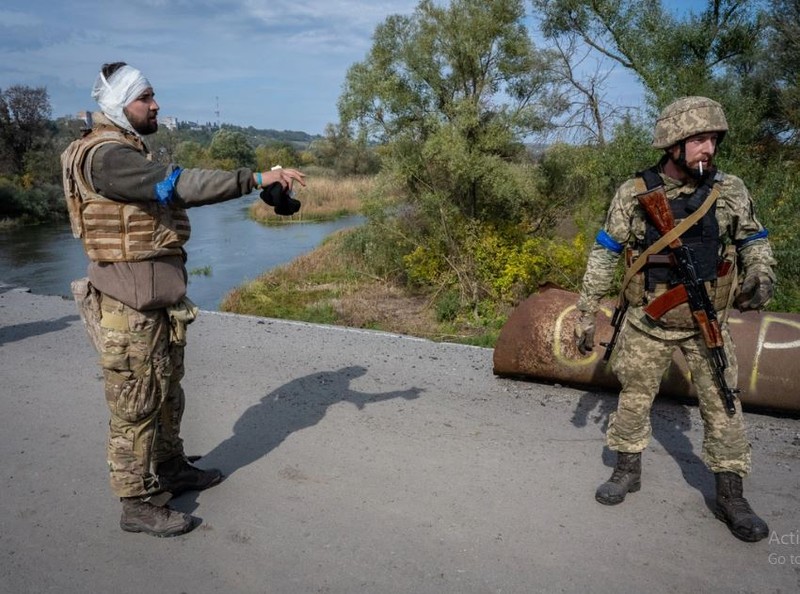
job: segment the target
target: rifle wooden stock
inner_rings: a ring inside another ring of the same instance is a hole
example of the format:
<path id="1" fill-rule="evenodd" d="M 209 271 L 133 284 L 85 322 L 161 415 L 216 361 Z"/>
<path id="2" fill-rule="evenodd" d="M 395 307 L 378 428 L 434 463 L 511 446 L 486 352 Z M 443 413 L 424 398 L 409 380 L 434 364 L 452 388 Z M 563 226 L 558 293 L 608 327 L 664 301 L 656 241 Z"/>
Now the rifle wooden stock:
<path id="1" fill-rule="evenodd" d="M 638 200 L 661 235 L 665 235 L 675 227 L 675 221 L 663 186 L 660 186 L 650 191 L 637 196 Z M 681 241 L 677 238 L 668 245 L 673 248 L 680 247 Z"/>
<path id="2" fill-rule="evenodd" d="M 734 396 L 736 391 L 728 386 L 724 376 L 727 364 L 721 331 L 714 307 L 709 298 L 703 279 L 698 278 L 691 252 L 682 242 L 679 236 L 669 243 L 680 282 L 677 286 L 653 301 L 645 308 L 645 312 L 655 319 L 684 300 L 688 303 L 692 315 L 702 335 L 709 352 L 710 361 L 716 383 L 721 393 L 727 413 L 731 415 L 735 414 Z M 644 194 L 639 194 L 637 198 L 650 220 L 663 237 L 675 228 L 675 221 L 664 188 L 660 186 Z"/>
<path id="3" fill-rule="evenodd" d="M 719 348 L 723 348 L 723 342 L 720 328 L 717 319 L 710 320 L 704 311 L 694 311 L 692 314 L 700 329 L 706 345 L 710 349 Z"/>

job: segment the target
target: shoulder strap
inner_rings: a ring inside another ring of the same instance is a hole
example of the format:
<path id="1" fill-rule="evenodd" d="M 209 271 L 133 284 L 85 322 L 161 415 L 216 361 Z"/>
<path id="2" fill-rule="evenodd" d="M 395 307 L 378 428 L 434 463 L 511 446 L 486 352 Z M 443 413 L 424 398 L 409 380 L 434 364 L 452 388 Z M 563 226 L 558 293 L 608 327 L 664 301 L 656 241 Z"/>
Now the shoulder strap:
<path id="1" fill-rule="evenodd" d="M 663 185 L 663 181 L 658 171 L 657 166 L 654 166 L 637 173 L 635 177 L 638 183 L 643 183 L 646 189 L 641 192 L 653 190 L 655 188 Z"/>

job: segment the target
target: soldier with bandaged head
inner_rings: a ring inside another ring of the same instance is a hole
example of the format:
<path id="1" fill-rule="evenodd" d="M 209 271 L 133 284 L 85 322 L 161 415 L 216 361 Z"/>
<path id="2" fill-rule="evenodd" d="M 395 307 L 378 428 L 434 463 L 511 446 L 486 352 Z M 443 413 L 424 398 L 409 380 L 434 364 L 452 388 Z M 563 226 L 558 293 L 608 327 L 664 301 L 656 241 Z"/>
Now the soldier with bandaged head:
<path id="1" fill-rule="evenodd" d="M 61 155 L 64 185 L 73 234 L 81 239 L 89 260 L 88 277 L 72 283 L 82 316 L 99 354 L 105 382 L 105 396 L 110 412 L 107 454 L 112 492 L 122 500 L 121 529 L 163 537 L 185 533 L 197 525 L 195 518 L 167 507 L 166 500 L 185 491 L 205 489 L 219 483 L 223 475 L 219 470 L 198 468 L 186 456 L 179 430 L 186 400 L 181 386 L 187 326 L 199 312 L 187 297 L 186 243 L 190 235 L 189 208 L 240 198 L 262 187 L 285 202 L 294 181 L 304 185 L 304 175 L 297 170 L 277 168 L 259 173 L 243 167 L 232 171 L 193 169 L 154 162 L 143 137 L 158 131 L 158 106 L 151 83 L 135 68 L 120 62 L 103 65 L 91 93 L 102 111 L 92 114 L 92 126 Z"/>
<path id="2" fill-rule="evenodd" d="M 617 454 L 612 477 L 596 489 L 596 501 L 606 505 L 620 504 L 628 494 L 641 489 L 641 459 L 651 437 L 651 406 L 676 348 L 681 351 L 687 363 L 698 398 L 704 428 L 703 459 L 716 478 L 716 515 L 740 539 L 754 543 L 768 536 L 768 528 L 743 496 L 743 479 L 751 470 L 751 450 L 738 397 L 730 398 L 728 409 L 713 368 L 708 345 L 688 302 L 678 302 L 663 308 L 653 308 L 681 283 L 674 257 L 665 243 L 685 245 L 712 312 L 719 322 L 720 336 L 727 366 L 722 381 L 734 389 L 737 375 L 734 347 L 725 321 L 731 305 L 743 310 L 761 310 L 773 296 L 775 262 L 766 230 L 756 217 L 751 197 L 741 178 L 717 171 L 713 159 L 729 128 L 721 105 L 709 98 L 694 96 L 679 98 L 664 109 L 656 122 L 653 146 L 665 152 L 658 163 L 619 186 L 590 254 L 577 306 L 582 315 L 575 329 L 578 348 L 583 355 L 594 348 L 595 316 L 601 299 L 609 292 L 620 257 L 627 268 L 620 300 L 625 306 L 610 364 L 622 386 L 616 411 L 610 416 L 606 439 L 608 448 Z M 653 191 L 663 192 L 665 208 L 678 229 L 667 238 L 639 199 Z"/>

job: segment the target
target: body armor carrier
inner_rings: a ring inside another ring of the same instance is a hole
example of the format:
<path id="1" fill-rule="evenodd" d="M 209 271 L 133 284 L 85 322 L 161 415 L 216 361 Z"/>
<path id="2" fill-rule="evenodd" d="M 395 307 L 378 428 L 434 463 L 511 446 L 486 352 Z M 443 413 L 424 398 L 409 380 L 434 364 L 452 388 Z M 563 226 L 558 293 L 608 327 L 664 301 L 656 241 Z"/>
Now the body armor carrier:
<path id="1" fill-rule="evenodd" d="M 186 211 L 182 207 L 162 204 L 156 201 L 124 203 L 108 199 L 95 191 L 93 185 L 87 178 L 86 171 L 90 169 L 91 160 L 99 147 L 108 143 L 126 144 L 151 159 L 143 142 L 136 136 L 124 133 L 117 127 L 110 124 L 99 123 L 83 138 L 73 141 L 61 156 L 64 188 L 73 235 L 83 240 L 85 250 L 90 260 L 98 262 L 136 261 L 183 254 L 183 246 L 190 237 L 190 224 Z"/>
<path id="2" fill-rule="evenodd" d="M 698 276 L 705 281 L 715 281 L 717 276 L 719 245 L 719 226 L 715 215 L 716 207 L 714 203 L 700 220 L 681 235 L 681 242 L 691 249 Z M 668 256 L 669 250 L 665 249 L 644 267 L 646 291 L 655 292 L 657 286 L 665 283 L 673 287 L 677 282 L 673 267 Z M 669 205 L 676 223 L 685 219 L 690 212 L 688 208 L 693 199 L 690 197 L 671 199 Z M 646 225 L 645 242 L 637 247 L 642 252 L 659 239 L 660 233 L 648 219 Z"/>
<path id="3" fill-rule="evenodd" d="M 681 242 L 691 249 L 698 276 L 705 282 L 707 292 L 717 311 L 722 312 L 728 308 L 735 277 L 736 251 L 732 244 L 723 249 L 719 235 L 719 225 L 716 215 L 716 204 L 713 204 L 698 222 L 681 235 Z M 666 249 L 659 253 L 649 256 L 641 271 L 634 275 L 625 290 L 625 297 L 631 305 L 646 305 L 678 283 L 670 251 Z M 677 224 L 700 207 L 712 190 L 720 174 L 700 186 L 693 194 L 668 201 Z M 692 329 L 696 325 L 687 304 L 683 303 L 667 312 L 656 322 L 664 328 Z M 644 240 L 626 253 L 625 261 L 626 267 L 630 267 L 639 255 L 660 238 L 660 234 L 653 224 L 645 217 L 646 227 Z M 664 184 L 656 169 L 650 169 L 640 173 L 637 179 L 640 194 Z"/>

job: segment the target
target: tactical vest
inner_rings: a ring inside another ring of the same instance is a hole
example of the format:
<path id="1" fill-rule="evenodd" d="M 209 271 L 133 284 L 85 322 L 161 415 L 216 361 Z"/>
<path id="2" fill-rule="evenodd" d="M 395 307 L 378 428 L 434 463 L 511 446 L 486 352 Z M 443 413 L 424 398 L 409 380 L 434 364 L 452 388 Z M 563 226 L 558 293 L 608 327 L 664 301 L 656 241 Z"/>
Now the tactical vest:
<path id="1" fill-rule="evenodd" d="M 150 155 L 139 137 L 124 133 L 114 125 L 98 124 L 86 136 L 71 143 L 61 156 L 64 188 L 73 235 L 82 239 L 89 260 L 102 262 L 140 261 L 159 257 L 183 254 L 183 246 L 190 237 L 190 223 L 185 209 L 177 206 L 164 205 L 156 201 L 124 203 L 111 200 L 97 193 L 85 174 L 97 149 L 104 144 L 118 143 L 130 146 L 150 159 Z"/>
<path id="2" fill-rule="evenodd" d="M 722 249 L 719 233 L 719 225 L 716 215 L 716 204 L 713 204 L 705 214 L 680 237 L 682 243 L 691 249 L 698 277 L 703 279 L 710 299 L 719 313 L 728 308 L 735 277 L 736 253 L 735 246 L 730 245 Z M 625 290 L 625 297 L 632 305 L 645 305 L 677 284 L 675 270 L 668 248 L 659 253 L 649 256 L 645 265 L 631 280 Z M 693 194 L 669 200 L 670 207 L 677 224 L 700 206 L 714 189 L 715 178 L 709 183 L 701 185 Z M 696 326 L 687 303 L 683 303 L 666 312 L 656 323 L 666 328 L 692 329 Z M 646 226 L 644 240 L 626 253 L 626 267 L 630 267 L 639 255 L 660 238 L 660 233 L 645 215 Z M 652 169 L 641 173 L 636 178 L 637 194 L 644 193 L 663 183 L 657 172 Z"/>

